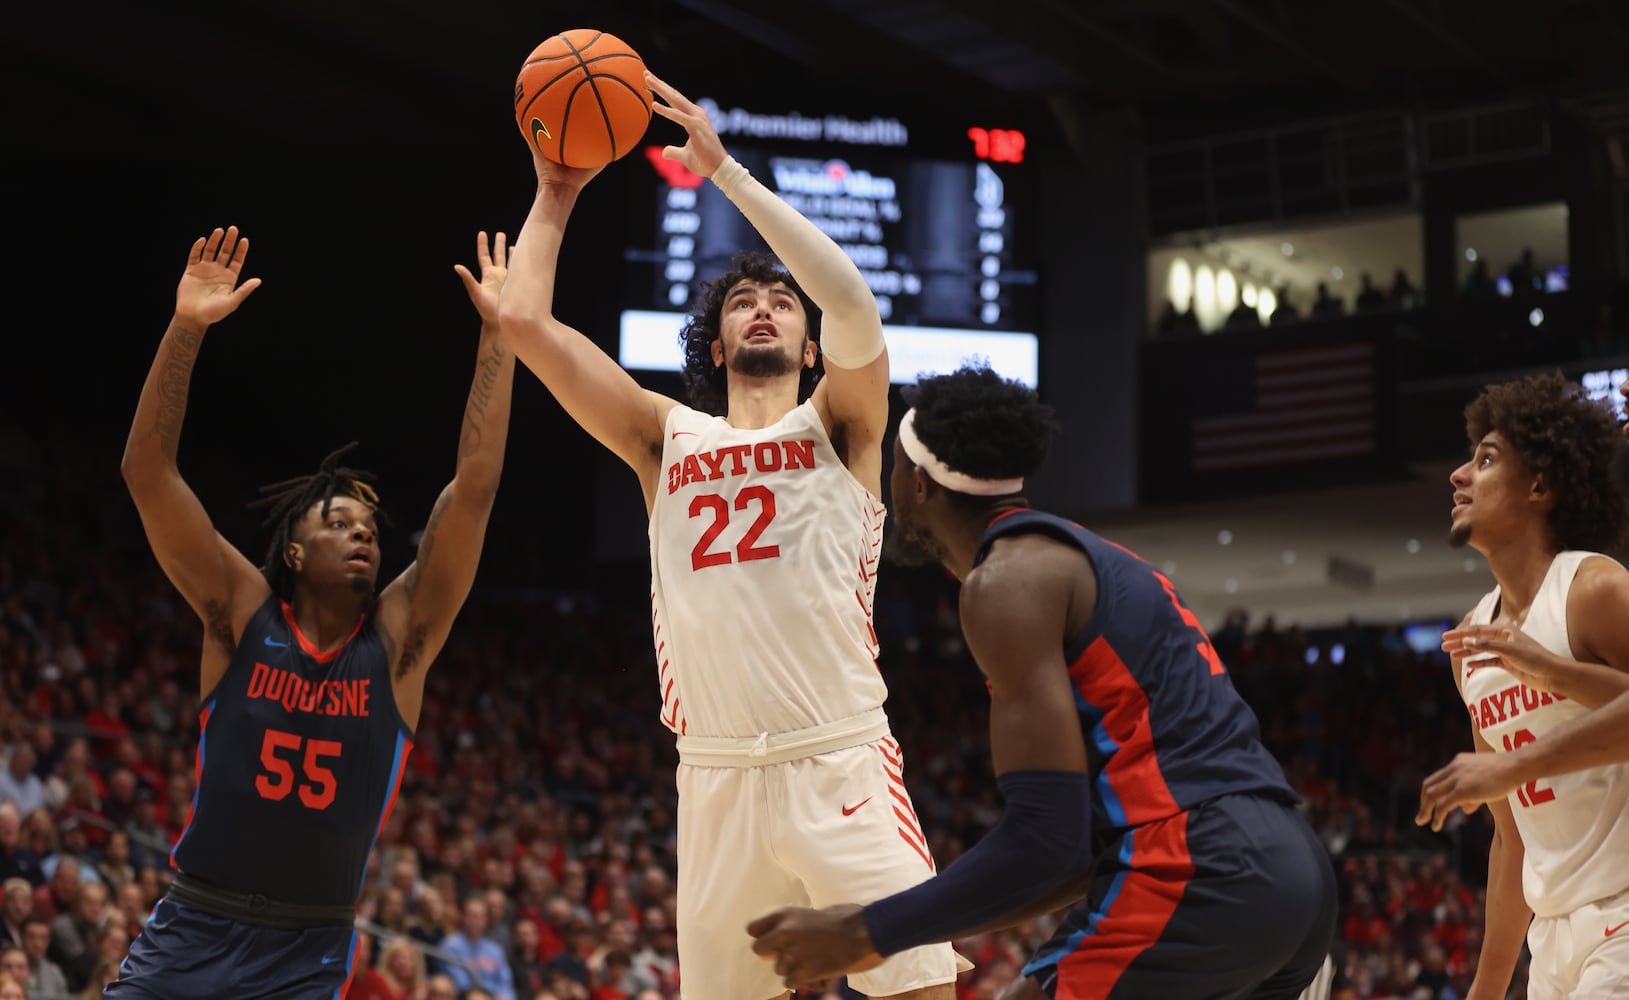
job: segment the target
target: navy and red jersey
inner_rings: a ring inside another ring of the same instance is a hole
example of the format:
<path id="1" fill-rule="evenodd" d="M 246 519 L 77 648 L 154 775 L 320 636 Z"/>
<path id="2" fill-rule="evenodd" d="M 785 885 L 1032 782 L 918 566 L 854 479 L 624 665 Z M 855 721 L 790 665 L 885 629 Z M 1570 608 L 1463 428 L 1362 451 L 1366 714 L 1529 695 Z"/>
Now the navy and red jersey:
<path id="1" fill-rule="evenodd" d="M 288 606 L 273 595 L 252 616 L 226 670 L 201 707 L 196 788 L 188 821 L 170 859 L 177 870 L 222 889 L 302 905 L 350 905 L 360 893 L 371 849 L 393 806 L 413 737 L 396 708 L 387 656 L 371 617 L 362 619 L 345 644 L 324 654 L 301 633 Z"/>
<path id="2" fill-rule="evenodd" d="M 1064 645 L 1094 783 L 1093 839 L 1098 850 L 1120 841 L 1127 830 L 1178 815 L 1214 798 L 1248 793 L 1292 804 L 1298 802 L 1278 763 L 1260 742 L 1258 720 L 1238 694 L 1197 617 L 1183 604 L 1169 580 L 1141 558 L 1073 522 L 1025 508 L 996 518 L 987 528 L 974 562 L 981 562 L 997 538 L 1038 532 L 1082 550 L 1095 570 L 1098 595 L 1090 624 Z"/>

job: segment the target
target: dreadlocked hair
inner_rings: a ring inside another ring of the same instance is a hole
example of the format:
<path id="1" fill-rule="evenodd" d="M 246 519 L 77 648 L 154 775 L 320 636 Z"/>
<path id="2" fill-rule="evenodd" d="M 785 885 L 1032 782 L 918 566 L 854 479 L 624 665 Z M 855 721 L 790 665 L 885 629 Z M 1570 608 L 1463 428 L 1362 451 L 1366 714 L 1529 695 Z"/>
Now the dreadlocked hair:
<path id="1" fill-rule="evenodd" d="M 273 592 L 284 601 L 293 599 L 294 573 L 284 558 L 296 524 L 313 504 L 322 503 L 321 516 L 326 520 L 333 498 L 340 496 L 350 497 L 368 506 L 379 522 L 389 525 L 389 519 L 379 505 L 379 497 L 373 485 L 377 478 L 373 472 L 340 466 L 340 461 L 359 446 L 353 441 L 327 454 L 316 473 L 259 487 L 260 498 L 248 504 L 248 509 L 270 511 L 262 526 L 272 529 L 272 535 L 261 570 Z"/>
<path id="2" fill-rule="evenodd" d="M 1466 428 L 1472 448 L 1490 431 L 1497 430 L 1517 453 L 1528 471 L 1542 478 L 1556 498 L 1547 520 L 1561 549 L 1609 552 L 1622 542 L 1629 523 L 1629 498 L 1613 477 L 1613 465 L 1621 444 L 1618 426 L 1604 400 L 1591 400 L 1579 385 L 1555 373 L 1535 375 L 1485 388 L 1465 410 Z"/>
<path id="3" fill-rule="evenodd" d="M 714 364 L 711 345 L 721 336 L 721 319 L 725 298 L 730 289 L 744 279 L 763 284 L 783 283 L 798 297 L 805 311 L 808 338 L 818 343 L 820 339 L 822 312 L 779 261 L 765 253 L 754 251 L 738 254 L 732 258 L 730 269 L 716 279 L 702 283 L 678 336 L 685 357 L 681 375 L 689 404 L 695 409 L 714 415 L 725 415 L 728 403 L 726 366 Z M 798 397 L 800 403 L 808 399 L 824 372 L 824 356 L 818 355 L 814 367 L 801 369 Z"/>

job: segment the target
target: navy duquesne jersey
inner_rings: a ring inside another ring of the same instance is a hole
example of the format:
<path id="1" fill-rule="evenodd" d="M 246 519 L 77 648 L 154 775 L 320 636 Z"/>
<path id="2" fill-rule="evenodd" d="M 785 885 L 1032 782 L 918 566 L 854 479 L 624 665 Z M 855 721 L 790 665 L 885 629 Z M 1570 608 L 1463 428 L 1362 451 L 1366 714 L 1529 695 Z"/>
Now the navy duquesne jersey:
<path id="1" fill-rule="evenodd" d="M 1297 801 L 1279 765 L 1260 741 L 1258 721 L 1236 691 L 1198 618 L 1183 604 L 1169 580 L 1141 558 L 1070 521 L 1026 508 L 1001 516 L 988 525 L 975 562 L 981 561 L 998 537 L 1039 532 L 1083 551 L 1096 574 L 1098 595 L 1091 622 L 1064 646 L 1094 784 L 1094 838 L 1100 846 L 1119 838 L 1127 829 L 1169 818 L 1225 794 L 1254 794 L 1292 804 Z"/>
<path id="2" fill-rule="evenodd" d="M 300 632 L 289 609 L 274 594 L 252 616 L 224 674 L 201 708 L 196 787 L 189 818 L 170 860 L 179 871 L 220 888 L 286 902 L 315 905 L 350 905 L 359 894 L 372 846 L 393 806 L 413 737 L 396 708 L 387 657 L 371 618 L 363 619 L 344 646 L 323 654 Z"/>

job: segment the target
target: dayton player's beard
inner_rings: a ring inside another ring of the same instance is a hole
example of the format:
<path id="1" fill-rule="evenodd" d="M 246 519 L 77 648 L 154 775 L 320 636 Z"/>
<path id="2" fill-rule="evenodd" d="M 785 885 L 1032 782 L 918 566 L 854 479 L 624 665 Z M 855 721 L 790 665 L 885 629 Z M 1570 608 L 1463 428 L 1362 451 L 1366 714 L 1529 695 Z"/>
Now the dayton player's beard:
<path id="1" fill-rule="evenodd" d="M 745 377 L 756 378 L 769 378 L 783 376 L 799 370 L 802 354 L 801 350 L 796 356 L 788 354 L 778 342 L 761 345 L 743 345 L 736 350 L 730 362 L 730 370 Z"/>
<path id="2" fill-rule="evenodd" d="M 1467 524 L 1457 524 L 1451 527 L 1448 540 L 1451 547 L 1456 548 L 1464 548 L 1468 543 L 1471 536 L 1471 527 Z"/>

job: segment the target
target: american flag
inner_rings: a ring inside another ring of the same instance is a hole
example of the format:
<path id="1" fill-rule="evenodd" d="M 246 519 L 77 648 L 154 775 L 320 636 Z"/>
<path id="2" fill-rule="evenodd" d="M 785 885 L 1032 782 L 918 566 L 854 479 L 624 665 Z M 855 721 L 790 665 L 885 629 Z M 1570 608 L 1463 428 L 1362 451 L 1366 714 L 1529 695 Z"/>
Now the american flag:
<path id="1" fill-rule="evenodd" d="M 1200 394 L 1198 412 L 1192 424 L 1193 469 L 1199 473 L 1230 471 L 1374 455 L 1378 450 L 1375 347 L 1370 341 L 1263 351 L 1224 362 L 1199 375 L 1209 390 Z"/>

